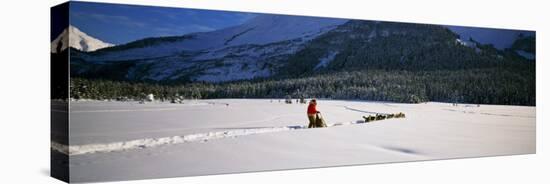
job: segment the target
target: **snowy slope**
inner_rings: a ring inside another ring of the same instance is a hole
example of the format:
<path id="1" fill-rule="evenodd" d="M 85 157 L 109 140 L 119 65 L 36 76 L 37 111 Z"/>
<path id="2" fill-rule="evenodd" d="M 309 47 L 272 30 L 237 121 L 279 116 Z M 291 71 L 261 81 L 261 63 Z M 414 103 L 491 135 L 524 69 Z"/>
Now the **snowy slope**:
<path id="1" fill-rule="evenodd" d="M 342 19 L 335 19 L 308 17 L 281 15 L 260 15 L 240 25 L 209 32 L 192 33 L 184 36 L 192 37 L 189 39 L 183 39 L 179 41 L 161 43 L 139 48 L 132 48 L 125 50 L 113 52 L 104 52 L 98 57 L 92 59 L 95 60 L 111 60 L 109 61 L 153 58 L 168 56 L 180 53 L 186 51 L 217 50 L 229 47 L 249 44 L 256 45 L 261 45 L 295 39 L 299 38 L 304 39 L 312 39 L 321 34 L 332 29 L 341 24 L 345 23 L 348 20 Z"/>
<path id="2" fill-rule="evenodd" d="M 445 26 L 452 31 L 459 35 L 460 35 L 460 39 L 464 42 L 469 42 L 470 38 L 482 44 L 492 44 L 495 48 L 500 49 L 510 48 L 514 42 L 518 39 L 519 35 L 522 34 L 528 36 L 534 35 L 534 32 L 530 31 L 514 30 L 499 29 L 483 28 L 468 27 L 454 26 Z"/>
<path id="3" fill-rule="evenodd" d="M 102 48 L 114 46 L 114 44 L 104 42 L 100 40 L 88 35 L 77 28 L 71 25 L 63 31 L 51 44 L 51 52 L 56 53 L 59 51 L 65 50 L 69 46 L 78 50 L 88 52 L 94 51 Z"/>
<path id="4" fill-rule="evenodd" d="M 73 54 L 73 56 L 92 64 L 110 64 L 132 60 L 136 62 L 135 67 L 129 69 L 126 78 L 140 80 L 176 80 L 184 78 L 189 80 L 215 82 L 256 78 L 257 77 L 266 77 L 272 75 L 275 68 L 290 55 L 302 49 L 307 42 L 348 21 L 344 19 L 335 19 L 281 15 L 269 15 L 265 14 L 256 17 L 240 25 L 209 32 L 193 33 L 177 37 L 165 38 L 148 38 L 147 42 L 142 40 L 115 47 L 100 50 L 91 54 Z"/>
<path id="5" fill-rule="evenodd" d="M 330 51 L 332 52 L 329 52 L 327 56 L 319 59 L 319 63 L 315 66 L 315 69 L 317 69 L 325 67 L 332 61 L 339 52 L 335 51 Z"/>
<path id="6" fill-rule="evenodd" d="M 224 36 L 223 41 L 224 41 L 223 45 L 226 46 L 248 44 L 255 44 L 260 45 L 287 40 L 291 40 L 296 38 L 311 39 L 327 31 L 335 28 L 335 26 L 345 23 L 347 19 L 340 19 L 296 16 L 280 15 L 261 15 L 242 25 L 227 30 L 223 30 L 219 32 L 229 32 L 230 34 Z"/>

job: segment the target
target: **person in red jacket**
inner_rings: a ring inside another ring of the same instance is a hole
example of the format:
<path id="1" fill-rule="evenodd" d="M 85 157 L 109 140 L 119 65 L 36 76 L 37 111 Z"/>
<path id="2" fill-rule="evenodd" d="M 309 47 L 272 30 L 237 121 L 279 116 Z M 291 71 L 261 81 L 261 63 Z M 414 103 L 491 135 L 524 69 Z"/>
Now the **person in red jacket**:
<path id="1" fill-rule="evenodd" d="M 316 104 L 316 99 L 312 99 L 309 103 L 307 110 L 307 114 L 309 121 L 308 129 L 309 128 L 314 128 L 317 120 L 317 113 L 321 113 L 316 109 L 317 102 Z"/>

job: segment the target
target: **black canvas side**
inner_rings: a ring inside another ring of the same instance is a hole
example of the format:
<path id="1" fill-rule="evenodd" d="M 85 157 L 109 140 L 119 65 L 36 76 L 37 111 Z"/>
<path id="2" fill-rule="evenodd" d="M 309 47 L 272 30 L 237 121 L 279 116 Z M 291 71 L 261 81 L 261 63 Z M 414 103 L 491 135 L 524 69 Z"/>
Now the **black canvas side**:
<path id="1" fill-rule="evenodd" d="M 69 156 L 65 153 L 59 150 L 60 146 L 58 145 L 69 145 L 69 103 L 69 60 L 68 49 L 61 50 L 66 47 L 67 49 L 68 39 L 59 39 L 59 44 L 52 44 L 51 55 L 50 73 L 51 97 L 51 159 L 50 163 L 51 171 L 51 176 L 62 181 L 69 182 Z M 61 36 L 68 36 L 68 32 L 63 32 L 69 25 L 69 3 L 67 2 L 51 8 L 51 43 Z"/>

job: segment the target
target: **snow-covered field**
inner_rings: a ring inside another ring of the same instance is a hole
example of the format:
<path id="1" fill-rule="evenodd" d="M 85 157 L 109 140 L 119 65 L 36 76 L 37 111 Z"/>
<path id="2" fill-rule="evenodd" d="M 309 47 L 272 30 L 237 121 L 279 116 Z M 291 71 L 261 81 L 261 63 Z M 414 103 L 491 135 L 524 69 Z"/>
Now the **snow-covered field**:
<path id="1" fill-rule="evenodd" d="M 307 129 L 306 104 L 285 104 L 277 99 L 220 99 L 188 101 L 184 104 L 119 102 L 70 102 L 70 147 L 53 143 L 53 148 L 70 155 L 71 182 L 84 182 L 155 178 L 287 169 L 411 161 L 471 157 L 535 153 L 535 107 L 487 105 L 455 105 L 443 103 L 407 104 L 376 102 L 320 100 L 318 107 L 328 124 L 329 128 Z M 405 112 L 406 118 L 385 120 L 363 123 L 362 116 L 378 113 L 392 113 Z"/>

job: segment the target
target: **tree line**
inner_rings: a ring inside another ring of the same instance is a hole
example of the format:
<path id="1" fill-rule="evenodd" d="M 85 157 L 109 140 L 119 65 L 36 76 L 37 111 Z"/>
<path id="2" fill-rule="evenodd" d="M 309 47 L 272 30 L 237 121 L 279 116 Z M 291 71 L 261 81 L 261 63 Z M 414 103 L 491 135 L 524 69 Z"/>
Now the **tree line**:
<path id="1" fill-rule="evenodd" d="M 100 79 L 71 78 L 70 85 L 71 90 L 70 95 L 72 99 L 89 99 L 138 100 L 149 94 L 153 94 L 156 99 L 169 101 L 175 98 L 196 99 L 241 98 L 284 98 L 288 96 L 295 98 L 319 98 L 387 101 L 409 103 L 418 103 L 430 101 L 487 104 L 520 105 L 535 105 L 535 74 L 531 72 L 525 72 L 502 68 L 488 68 L 484 69 L 452 70 L 417 71 L 397 70 L 378 70 L 346 71 L 293 78 L 261 79 L 220 83 L 207 83 L 199 82 L 180 84 L 170 84 L 128 81 L 116 81 Z"/>

